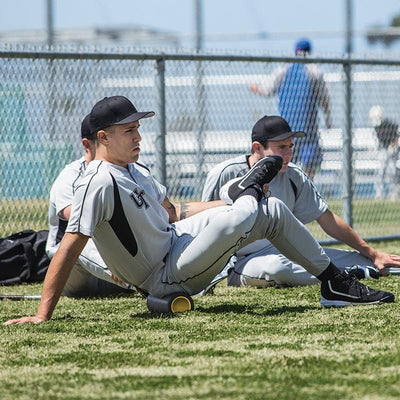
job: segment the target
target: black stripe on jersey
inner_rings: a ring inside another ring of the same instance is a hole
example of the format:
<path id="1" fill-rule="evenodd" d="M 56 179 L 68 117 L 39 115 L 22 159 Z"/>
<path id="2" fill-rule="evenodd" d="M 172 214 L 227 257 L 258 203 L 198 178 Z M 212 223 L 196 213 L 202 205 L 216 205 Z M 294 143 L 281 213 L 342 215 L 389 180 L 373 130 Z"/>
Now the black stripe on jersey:
<path id="1" fill-rule="evenodd" d="M 66 220 L 59 219 L 58 229 L 57 231 L 56 240 L 56 244 L 60 243 L 65 233 L 66 229 L 68 225 L 68 221 Z"/>
<path id="2" fill-rule="evenodd" d="M 295 199 L 296 202 L 297 200 L 297 188 L 293 180 L 289 178 L 289 179 L 292 189 L 294 193 Z"/>
<path id="3" fill-rule="evenodd" d="M 312 179 L 310 179 L 308 175 L 298 166 L 295 163 L 292 168 L 298 170 L 303 177 L 308 181 L 313 188 L 316 194 L 317 198 L 321 199 L 326 203 L 325 199 L 322 196 L 319 192 L 314 183 Z M 296 194 L 297 196 L 297 192 L 296 190 Z"/>
<path id="4" fill-rule="evenodd" d="M 137 243 L 134 235 L 131 229 L 125 214 L 123 208 L 118 188 L 116 181 L 111 173 L 110 174 L 113 182 L 114 194 L 114 211 L 109 223 L 114 232 L 119 240 L 130 254 L 135 257 L 138 251 Z"/>
<path id="5" fill-rule="evenodd" d="M 228 168 L 234 165 L 239 165 L 243 164 L 244 166 L 243 168 L 247 170 L 250 169 L 247 162 L 241 161 L 239 162 L 233 162 L 227 165 L 221 170 L 220 175 L 221 176 L 224 171 Z M 239 177 L 238 175 L 235 177 Z"/>
<path id="6" fill-rule="evenodd" d="M 141 163 L 137 162 L 136 163 L 137 165 L 145 169 L 150 173 L 150 169 L 145 165 Z"/>

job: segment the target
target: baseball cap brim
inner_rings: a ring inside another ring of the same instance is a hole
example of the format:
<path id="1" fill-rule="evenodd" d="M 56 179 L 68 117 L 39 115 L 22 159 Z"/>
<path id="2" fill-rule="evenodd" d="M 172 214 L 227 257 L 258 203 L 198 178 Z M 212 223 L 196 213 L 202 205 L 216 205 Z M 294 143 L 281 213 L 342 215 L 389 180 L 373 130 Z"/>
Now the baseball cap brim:
<path id="1" fill-rule="evenodd" d="M 112 125 L 120 125 L 129 123 L 137 121 L 143 118 L 147 118 L 152 117 L 156 114 L 152 111 L 147 111 L 145 112 L 137 112 L 130 115 L 122 120 L 118 122 L 116 122 Z"/>
<path id="2" fill-rule="evenodd" d="M 284 140 L 291 137 L 302 137 L 306 136 L 305 132 L 299 131 L 295 131 L 297 132 L 287 132 L 279 135 L 272 138 L 268 138 L 268 141 L 279 141 Z"/>

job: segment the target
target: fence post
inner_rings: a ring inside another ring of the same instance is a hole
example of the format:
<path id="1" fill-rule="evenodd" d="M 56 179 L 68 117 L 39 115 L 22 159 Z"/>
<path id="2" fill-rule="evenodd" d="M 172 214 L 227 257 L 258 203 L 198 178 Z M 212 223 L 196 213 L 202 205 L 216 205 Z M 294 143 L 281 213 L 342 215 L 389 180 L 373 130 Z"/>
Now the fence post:
<path id="1" fill-rule="evenodd" d="M 350 54 L 343 65 L 345 77 L 345 127 L 343 135 L 343 169 L 344 173 L 343 176 L 344 180 L 343 201 L 343 216 L 345 221 L 351 226 L 353 225 L 353 208 L 352 204 L 353 196 L 353 159 L 352 136 L 352 108 L 351 85 L 352 81 L 351 72 Z"/>
<path id="2" fill-rule="evenodd" d="M 196 116 L 197 114 L 196 123 L 196 135 L 197 153 L 196 158 L 197 168 L 195 197 L 197 198 L 201 197 L 202 192 L 205 179 L 205 148 L 204 144 L 205 140 L 206 118 L 205 111 L 205 105 L 206 101 L 205 96 L 205 89 L 203 79 L 204 73 L 202 61 L 198 61 L 196 67 Z"/>
<path id="3" fill-rule="evenodd" d="M 156 60 L 156 91 L 157 117 L 158 125 L 155 140 L 155 175 L 158 181 L 167 187 L 166 170 L 166 115 L 165 92 L 165 58 L 163 57 Z"/>

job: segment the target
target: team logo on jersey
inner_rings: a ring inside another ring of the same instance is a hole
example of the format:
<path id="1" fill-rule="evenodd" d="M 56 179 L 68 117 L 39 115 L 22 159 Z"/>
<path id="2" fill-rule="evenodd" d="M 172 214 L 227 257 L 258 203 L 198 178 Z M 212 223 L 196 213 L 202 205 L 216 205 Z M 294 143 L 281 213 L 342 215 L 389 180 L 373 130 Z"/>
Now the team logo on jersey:
<path id="1" fill-rule="evenodd" d="M 136 187 L 130 195 L 130 198 L 135 202 L 138 208 L 142 208 L 144 205 L 146 209 L 149 208 L 149 205 L 143 197 L 145 193 L 144 190 L 140 190 L 140 192 Z"/>

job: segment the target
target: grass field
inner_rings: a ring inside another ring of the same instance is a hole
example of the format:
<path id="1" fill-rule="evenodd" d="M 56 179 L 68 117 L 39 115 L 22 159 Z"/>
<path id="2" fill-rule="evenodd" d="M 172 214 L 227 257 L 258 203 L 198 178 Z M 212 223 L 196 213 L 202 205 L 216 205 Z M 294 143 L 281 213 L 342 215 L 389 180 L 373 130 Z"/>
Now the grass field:
<path id="1" fill-rule="evenodd" d="M 319 305 L 319 286 L 278 289 L 229 288 L 223 283 L 218 285 L 214 295 L 195 298 L 196 311 L 170 316 L 158 316 L 149 313 L 143 300 L 137 295 L 104 298 L 80 299 L 62 298 L 51 321 L 38 325 L 2 326 L 0 338 L 0 399 L 252 399 L 339 399 L 392 400 L 400 398 L 400 343 L 399 338 L 400 316 L 400 277 L 393 276 L 368 282 L 371 286 L 395 292 L 397 303 L 379 306 L 352 307 L 341 309 L 321 309 Z M 0 318 L 2 322 L 10 318 L 36 312 L 38 301 L 15 301 L 3 300 L 0 304 Z M 42 288 L 40 284 L 0 288 L 3 293 L 38 294 Z M 400 254 L 400 241 L 376 244 L 379 249 Z"/>
<path id="2" fill-rule="evenodd" d="M 364 237 L 371 237 L 393 235 L 399 235 L 400 217 L 400 201 L 395 201 L 385 200 L 384 202 L 372 199 L 358 199 L 354 201 L 354 212 L 353 214 L 354 226 L 357 232 Z M 35 230 L 48 229 L 48 199 L 12 200 L 0 199 L 0 237 L 4 237 L 24 229 L 31 229 Z M 327 235 L 322 230 L 316 222 L 307 225 L 313 235 L 319 240 L 326 239 Z M 329 208 L 339 215 L 342 215 L 342 201 L 337 199 L 328 199 Z M 179 203 L 180 199 L 170 199 Z"/>
<path id="3" fill-rule="evenodd" d="M 363 238 L 371 237 L 393 235 L 399 235 L 400 231 L 400 201 L 381 200 L 369 199 L 357 199 L 353 201 L 353 227 Z M 320 240 L 328 237 L 315 221 L 307 226 L 316 238 Z M 338 215 L 343 217 L 342 208 L 342 201 L 337 199 L 327 199 L 330 209 Z"/>
<path id="4" fill-rule="evenodd" d="M 0 237 L 4 237 L 25 229 L 31 229 L 35 230 L 48 229 L 48 211 L 49 203 L 48 199 L 32 199 L 26 200 L 22 199 L 10 200 L 0 199 Z"/>

